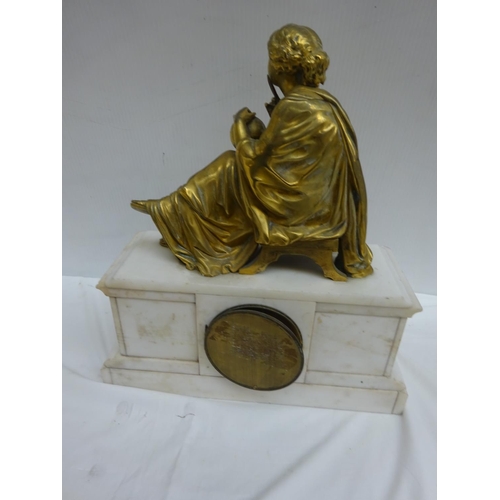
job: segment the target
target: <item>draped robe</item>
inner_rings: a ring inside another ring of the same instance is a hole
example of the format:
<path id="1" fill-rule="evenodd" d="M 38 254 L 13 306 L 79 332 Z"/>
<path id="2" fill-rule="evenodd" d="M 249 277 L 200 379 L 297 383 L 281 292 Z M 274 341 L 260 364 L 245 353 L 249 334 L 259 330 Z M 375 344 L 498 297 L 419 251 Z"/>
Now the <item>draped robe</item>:
<path id="1" fill-rule="evenodd" d="M 236 151 L 227 151 L 189 179 L 186 184 L 170 195 L 158 200 L 147 200 L 145 206 L 170 249 L 189 269 L 198 269 L 203 275 L 210 276 L 237 271 L 244 266 L 260 245 L 283 246 L 302 241 L 318 241 L 334 238 L 339 239 L 339 253 L 336 261 L 337 267 L 349 276 L 362 277 L 371 274 L 372 254 L 365 241 L 367 203 L 365 186 L 358 155 L 356 136 L 347 115 L 336 99 L 326 91 L 315 88 L 299 86 L 279 102 L 272 113 L 269 124 L 258 139 L 245 139 L 236 144 Z"/>

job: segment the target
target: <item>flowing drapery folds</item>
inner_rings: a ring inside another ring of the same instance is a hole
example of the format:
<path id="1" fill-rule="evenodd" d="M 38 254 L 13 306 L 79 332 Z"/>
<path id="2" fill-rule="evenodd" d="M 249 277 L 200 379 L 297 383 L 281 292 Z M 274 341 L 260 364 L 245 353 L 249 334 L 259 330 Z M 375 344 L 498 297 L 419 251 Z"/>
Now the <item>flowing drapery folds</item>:
<path id="1" fill-rule="evenodd" d="M 236 151 L 225 152 L 210 164 L 190 178 L 186 184 L 165 198 L 140 202 L 144 210 L 150 214 L 169 248 L 189 269 L 196 269 L 207 276 L 236 272 L 247 263 L 259 245 L 284 246 L 303 241 L 318 241 L 335 238 L 339 240 L 337 267 L 351 277 L 362 277 L 372 273 L 371 261 L 372 255 L 366 243 L 367 196 L 359 158 L 356 137 L 348 117 L 336 99 L 327 92 L 314 87 L 298 86 L 276 105 L 267 127 L 258 139 L 246 138 L 236 144 Z"/>

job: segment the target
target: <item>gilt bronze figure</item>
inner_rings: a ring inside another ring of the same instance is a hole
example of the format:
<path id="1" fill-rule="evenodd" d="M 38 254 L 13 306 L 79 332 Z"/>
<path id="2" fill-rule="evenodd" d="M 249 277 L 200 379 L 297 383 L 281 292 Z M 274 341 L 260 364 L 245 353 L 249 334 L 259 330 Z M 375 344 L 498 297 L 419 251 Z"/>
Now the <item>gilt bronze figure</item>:
<path id="1" fill-rule="evenodd" d="M 268 77 L 274 97 L 266 106 L 270 119 L 267 127 L 247 107 L 236 113 L 229 135 L 236 150 L 227 151 L 189 179 L 186 184 L 162 199 L 131 202 L 133 208 L 151 216 L 162 236 L 161 244 L 167 247 L 191 270 L 195 269 L 207 277 L 232 272 L 251 274 L 264 270 L 267 265 L 284 253 L 308 255 L 321 265 L 326 277 L 344 282 L 347 277 L 362 278 L 372 273 L 372 254 L 366 243 L 367 201 L 365 185 L 358 154 L 357 140 L 348 116 L 336 99 L 318 86 L 325 82 L 329 59 L 317 34 L 311 28 L 290 24 L 273 33 L 268 43 L 269 58 Z M 281 100 L 273 87 L 278 87 L 284 96 Z M 334 262 L 331 254 L 338 251 Z"/>

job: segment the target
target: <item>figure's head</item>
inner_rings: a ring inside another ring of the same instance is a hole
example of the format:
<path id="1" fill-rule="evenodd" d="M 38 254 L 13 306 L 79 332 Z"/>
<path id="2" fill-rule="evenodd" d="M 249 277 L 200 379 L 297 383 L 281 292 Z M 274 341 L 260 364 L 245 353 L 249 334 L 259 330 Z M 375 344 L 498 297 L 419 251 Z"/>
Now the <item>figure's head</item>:
<path id="1" fill-rule="evenodd" d="M 276 75 L 283 74 L 294 76 L 297 82 L 303 85 L 316 87 L 326 81 L 326 71 L 329 65 L 329 56 L 323 51 L 321 39 L 312 29 L 294 24 L 287 24 L 272 34 L 268 42 L 269 60 L 269 73 L 271 80 L 275 80 Z"/>

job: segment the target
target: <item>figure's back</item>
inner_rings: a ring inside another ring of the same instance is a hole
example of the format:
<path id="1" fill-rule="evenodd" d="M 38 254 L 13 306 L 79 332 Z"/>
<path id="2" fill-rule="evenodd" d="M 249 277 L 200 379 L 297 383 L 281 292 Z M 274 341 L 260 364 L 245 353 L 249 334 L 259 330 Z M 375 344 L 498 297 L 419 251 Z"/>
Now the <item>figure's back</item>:
<path id="1" fill-rule="evenodd" d="M 305 87 L 299 87 L 281 100 L 274 110 L 269 124 L 259 140 L 252 140 L 252 146 L 241 145 L 246 154 L 237 154 L 244 176 L 241 189 L 244 193 L 249 216 L 257 227 L 258 243 L 276 245 L 288 244 L 300 240 L 336 238 L 342 234 L 347 216 L 346 190 L 347 184 L 347 158 L 342 133 L 331 105 L 312 89 Z"/>

